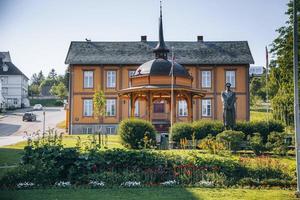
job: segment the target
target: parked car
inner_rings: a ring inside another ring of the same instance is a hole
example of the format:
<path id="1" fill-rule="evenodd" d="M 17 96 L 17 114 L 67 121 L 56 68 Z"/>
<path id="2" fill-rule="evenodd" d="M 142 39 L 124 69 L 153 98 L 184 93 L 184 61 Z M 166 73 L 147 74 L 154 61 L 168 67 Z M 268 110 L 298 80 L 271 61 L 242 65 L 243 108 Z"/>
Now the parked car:
<path id="1" fill-rule="evenodd" d="M 36 115 L 34 113 L 30 112 L 25 112 L 23 116 L 23 121 L 36 121 Z"/>
<path id="2" fill-rule="evenodd" d="M 33 107 L 34 110 L 42 110 L 43 108 L 44 107 L 40 104 L 35 104 Z"/>

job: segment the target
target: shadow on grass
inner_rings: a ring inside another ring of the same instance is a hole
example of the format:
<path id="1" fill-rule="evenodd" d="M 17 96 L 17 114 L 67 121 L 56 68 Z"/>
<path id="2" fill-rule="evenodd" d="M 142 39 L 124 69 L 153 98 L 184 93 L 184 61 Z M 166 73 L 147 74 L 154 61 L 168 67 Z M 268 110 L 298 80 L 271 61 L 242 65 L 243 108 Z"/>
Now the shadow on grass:
<path id="1" fill-rule="evenodd" d="M 19 200 L 32 200 L 30 199 L 41 200 L 53 199 L 62 200 L 94 200 L 98 199 L 105 200 L 140 200 L 144 199 L 149 200 L 157 200 L 161 199 L 166 200 L 175 200 L 180 199 L 185 200 L 194 199 L 198 199 L 191 193 L 184 188 L 179 187 L 173 188 L 151 187 L 153 188 L 121 188 L 115 187 L 117 188 L 93 189 L 59 189 L 37 190 L 24 190 L 16 192 L 12 191 L 0 191 L 1 199 L 6 200 L 10 199 Z"/>

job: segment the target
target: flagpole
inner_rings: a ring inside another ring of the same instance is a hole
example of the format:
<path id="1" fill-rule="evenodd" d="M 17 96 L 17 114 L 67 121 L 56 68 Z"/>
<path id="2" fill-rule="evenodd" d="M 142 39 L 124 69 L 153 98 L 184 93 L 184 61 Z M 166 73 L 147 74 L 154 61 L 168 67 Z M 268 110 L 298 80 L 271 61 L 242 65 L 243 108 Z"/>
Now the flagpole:
<path id="1" fill-rule="evenodd" d="M 298 29 L 297 8 L 297 0 L 294 0 L 293 5 L 293 16 L 294 20 L 293 33 L 293 44 L 294 62 L 293 60 L 294 68 L 294 116 L 295 136 L 295 142 L 296 158 L 296 162 L 297 182 L 297 189 L 296 196 L 300 198 L 300 164 L 299 166 L 300 158 L 300 130 L 299 101 L 298 71 Z"/>
<path id="2" fill-rule="evenodd" d="M 174 101 L 173 103 L 174 99 L 174 47 L 171 48 L 172 58 L 171 75 L 171 113 L 170 111 L 171 115 L 170 120 L 171 121 L 170 126 L 170 128 L 171 132 L 170 130 L 169 143 L 169 149 L 173 148 L 172 147 L 171 143 L 172 141 L 171 137 L 172 135 L 173 119 L 173 115 L 174 109 L 173 111 Z"/>

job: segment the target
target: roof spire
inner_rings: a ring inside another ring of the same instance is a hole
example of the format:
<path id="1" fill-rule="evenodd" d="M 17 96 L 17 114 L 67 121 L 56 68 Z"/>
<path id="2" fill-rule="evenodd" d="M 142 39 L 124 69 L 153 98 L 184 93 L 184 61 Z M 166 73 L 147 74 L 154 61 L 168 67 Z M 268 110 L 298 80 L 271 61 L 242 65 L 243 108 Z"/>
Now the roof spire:
<path id="1" fill-rule="evenodd" d="M 159 40 L 157 45 L 154 49 L 153 52 L 155 53 L 156 57 L 156 58 L 160 58 L 167 59 L 167 54 L 169 51 L 169 50 L 166 45 L 164 41 L 163 32 L 162 14 L 162 1 L 160 1 L 160 10 L 159 27 Z"/>

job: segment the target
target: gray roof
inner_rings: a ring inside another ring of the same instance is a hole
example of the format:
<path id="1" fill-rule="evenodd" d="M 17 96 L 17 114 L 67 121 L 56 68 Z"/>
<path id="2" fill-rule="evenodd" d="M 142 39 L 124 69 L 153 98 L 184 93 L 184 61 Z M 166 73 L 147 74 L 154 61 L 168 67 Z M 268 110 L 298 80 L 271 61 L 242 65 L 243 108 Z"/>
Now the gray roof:
<path id="1" fill-rule="evenodd" d="M 0 59 L 2 59 L 2 62 L 0 62 L 0 75 L 22 75 L 26 77 L 28 80 L 28 77 L 14 65 L 11 61 L 10 53 L 8 52 L 0 52 Z M 3 70 L 3 66 L 4 68 L 6 65 L 8 70 L 6 71 Z"/>
<path id="2" fill-rule="evenodd" d="M 70 45 L 68 53 L 65 62 L 67 64 L 141 64 L 154 58 L 153 49 L 156 45 L 158 43 L 154 41 L 140 42 L 83 42 L 73 41 Z M 176 61 L 181 64 L 253 64 L 254 62 L 247 41 L 214 41 L 192 42 L 185 42 L 179 41 L 177 42 L 166 42 L 167 47 L 174 47 L 174 50 Z"/>
<path id="3" fill-rule="evenodd" d="M 8 52 L 0 52 L 0 58 L 2 58 L 2 61 L 5 62 L 11 62 L 11 60 L 10 53 Z"/>
<path id="4" fill-rule="evenodd" d="M 171 74 L 172 67 L 172 63 L 171 61 L 160 58 L 156 58 L 158 59 L 151 60 L 147 62 L 146 62 L 140 66 L 139 67 L 135 72 L 134 76 L 145 75 L 159 75 L 170 76 Z M 174 66 L 173 71 L 174 76 L 190 77 L 190 75 L 186 69 L 181 65 L 176 62 L 174 62 Z"/>

